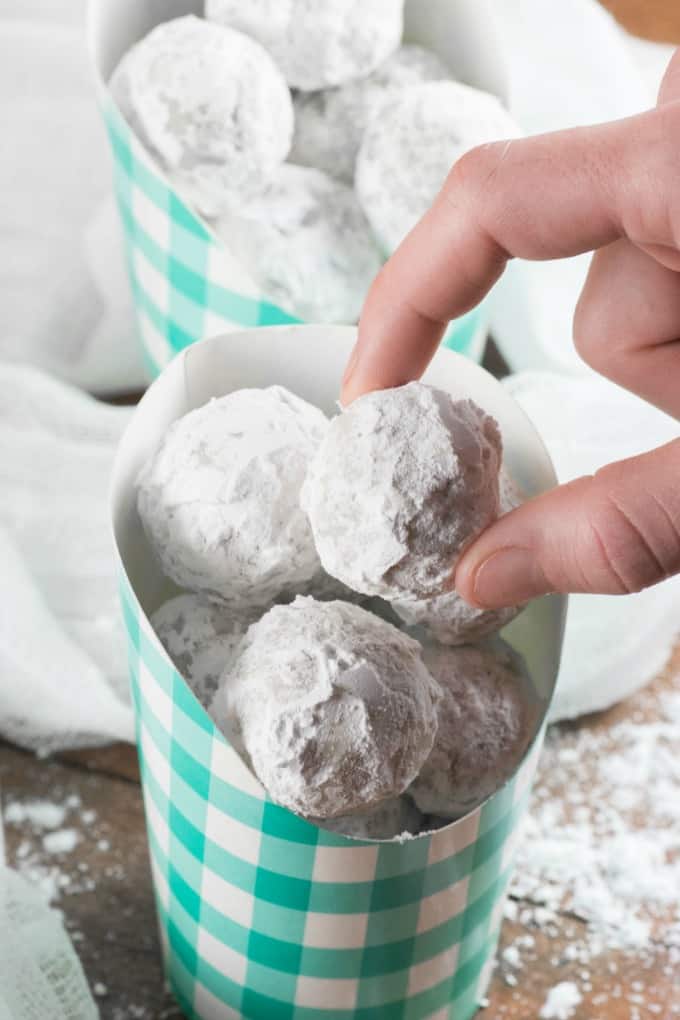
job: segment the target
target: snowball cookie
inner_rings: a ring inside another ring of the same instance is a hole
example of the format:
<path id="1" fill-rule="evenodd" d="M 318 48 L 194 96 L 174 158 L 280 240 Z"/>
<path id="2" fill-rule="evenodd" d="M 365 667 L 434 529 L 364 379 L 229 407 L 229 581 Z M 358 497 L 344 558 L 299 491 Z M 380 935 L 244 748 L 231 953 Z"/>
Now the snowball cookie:
<path id="1" fill-rule="evenodd" d="M 353 182 L 356 159 L 367 124 L 379 111 L 383 102 L 397 91 L 420 82 L 450 78 L 450 71 L 438 56 L 431 51 L 415 45 L 403 45 L 369 77 L 340 87 L 312 93 L 298 92 L 294 98 L 295 126 L 292 149 L 289 158 L 291 162 L 321 169 L 335 177 L 349 183 Z"/>
<path id="2" fill-rule="evenodd" d="M 472 642 L 505 626 L 520 612 L 522 607 L 511 607 L 494 610 L 479 609 L 464 601 L 456 592 L 451 591 L 427 600 L 401 600 L 393 603 L 392 607 L 399 618 L 408 626 L 423 626 L 430 637 L 443 644 L 456 645 Z M 514 482 L 505 470 L 501 469 L 499 480 L 501 515 L 517 507 L 523 500 Z"/>
<path id="3" fill-rule="evenodd" d="M 336 833 L 360 839 L 379 840 L 390 840 L 402 836 L 413 836 L 419 833 L 423 821 L 420 813 L 411 800 L 406 795 L 382 801 L 374 810 L 364 814 L 358 814 L 318 821 L 320 827 Z"/>
<path id="4" fill-rule="evenodd" d="M 432 203 L 442 186 L 453 163 L 469 149 L 491 140 L 516 136 L 519 130 L 495 96 L 454 81 L 437 81 L 414 86 L 400 91 L 381 105 L 380 115 L 371 121 L 364 135 L 356 164 L 356 186 L 360 201 L 384 252 L 390 255 Z"/>
<path id="5" fill-rule="evenodd" d="M 125 55 L 112 76 L 110 87 L 121 111 L 144 144 L 203 215 L 213 216 L 259 191 L 289 153 L 293 129 L 292 101 L 284 79 L 267 52 L 257 42 L 236 31 L 189 15 L 160 24 Z"/>
<path id="6" fill-rule="evenodd" d="M 304 816 L 318 818 L 336 817 L 360 811 L 399 794 L 413 781 L 433 746 L 439 690 L 422 662 L 419 643 L 357 606 L 339 601 L 321 603 L 309 597 L 299 597 L 290 605 L 276 606 L 248 629 L 232 667 L 223 674 L 213 707 L 216 720 L 244 746 L 256 774 L 275 801 Z"/>
<path id="7" fill-rule="evenodd" d="M 353 191 L 318 170 L 285 164 L 262 193 L 232 214 L 227 214 L 217 222 L 216 231 L 239 257 L 267 298 L 303 320 L 348 323 L 357 321 L 367 291 L 382 262 L 370 228 Z"/>
<path id="8" fill-rule="evenodd" d="M 431 597 L 444 591 L 462 547 L 498 516 L 501 440 L 497 423 L 470 399 L 453 399 L 448 393 L 417 382 L 402 387 L 370 393 L 359 398 L 333 420 L 311 464 L 300 499 L 309 516 L 316 544 L 324 569 L 355 590 L 392 600 Z"/>
<path id="9" fill-rule="evenodd" d="M 527 694 L 527 681 L 519 657 L 500 641 L 493 647 L 425 645 L 422 657 L 445 694 L 438 705 L 438 728 L 433 750 L 408 792 L 423 813 L 453 818 L 463 815 L 487 798 L 509 778 L 519 764 L 531 738 L 531 716 Z"/>
<path id="10" fill-rule="evenodd" d="M 234 27 L 258 40 L 271 54 L 291 87 L 307 91 L 325 88 L 367 76 L 398 47 L 402 34 L 404 0 L 266 0 L 206 0 L 205 11 L 207 18 Z"/>
<path id="11" fill-rule="evenodd" d="M 230 613 L 224 606 L 210 601 L 203 596 L 191 593 L 177 596 L 164 603 L 151 618 L 151 623 L 160 641 L 177 669 L 187 681 L 200 702 L 208 709 L 217 688 L 219 677 L 230 664 L 240 641 L 252 619 Z"/>
<path id="12" fill-rule="evenodd" d="M 289 595 L 315 577 L 320 567 L 309 524 L 299 504 L 300 488 L 312 457 L 328 426 L 323 413 L 283 388 L 276 386 L 265 389 L 243 389 L 213 400 L 173 423 L 160 445 L 140 473 L 137 483 L 137 506 L 144 529 L 166 575 L 182 587 L 207 595 L 241 611 L 269 606 L 284 593 Z"/>

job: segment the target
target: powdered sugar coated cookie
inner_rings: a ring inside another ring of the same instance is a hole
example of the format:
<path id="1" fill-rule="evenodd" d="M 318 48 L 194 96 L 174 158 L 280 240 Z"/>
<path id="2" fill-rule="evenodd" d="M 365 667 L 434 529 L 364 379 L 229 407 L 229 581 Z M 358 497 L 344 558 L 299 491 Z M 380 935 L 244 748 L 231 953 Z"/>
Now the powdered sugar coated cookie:
<path id="1" fill-rule="evenodd" d="M 422 82 L 450 78 L 450 72 L 438 56 L 431 51 L 415 45 L 403 45 L 368 78 L 351 82 L 341 87 L 310 93 L 300 92 L 294 97 L 295 129 L 289 160 L 294 163 L 318 168 L 349 184 L 353 182 L 356 159 L 367 125 L 379 112 L 383 103 L 395 93 L 409 86 Z"/>
<path id="2" fill-rule="evenodd" d="M 352 190 L 318 170 L 284 164 L 263 192 L 235 212 L 219 219 L 216 231 L 238 255 L 268 299 L 303 320 L 348 323 L 357 321 L 366 293 L 381 264 L 381 259 L 368 223 Z"/>
<path id="3" fill-rule="evenodd" d="M 403 600 L 394 602 L 392 606 L 399 618 L 409 626 L 422 626 L 433 639 L 443 644 L 458 645 L 472 642 L 505 626 L 520 613 L 521 607 L 511 607 L 495 610 L 486 610 L 475 607 L 465 601 L 453 590 L 428 600 Z M 499 480 L 501 514 L 508 513 L 523 501 L 518 488 L 505 470 L 501 469 Z"/>
<path id="4" fill-rule="evenodd" d="M 274 607 L 247 631 L 231 669 L 224 674 L 213 708 L 217 722 L 245 748 L 257 776 L 275 801 L 307 817 L 330 818 L 361 811 L 401 793 L 417 775 L 434 742 L 438 688 L 421 661 L 420 645 L 388 624 L 358 607 L 341 601 L 320 603 L 309 597 L 298 597 L 291 605 Z"/>
<path id="5" fill-rule="evenodd" d="M 300 489 L 310 461 L 326 431 L 327 420 L 321 411 L 282 388 L 240 390 L 213 400 L 173 423 L 156 452 L 141 471 L 137 484 L 137 504 L 143 526 L 166 575 L 182 587 L 206 594 L 241 611 L 254 607 L 266 608 L 283 595 L 291 595 L 315 576 L 320 568 L 309 524 L 299 504 Z"/>
<path id="6" fill-rule="evenodd" d="M 385 253 L 390 255 L 433 202 L 454 163 L 469 149 L 495 139 L 517 137 L 517 128 L 497 98 L 487 93 L 453 81 L 438 81 L 418 85 L 399 91 L 381 106 L 380 115 L 371 121 L 364 135 L 356 164 L 356 186 L 361 204 Z"/>
<path id="7" fill-rule="evenodd" d="M 112 76 L 110 87 L 132 129 L 195 207 L 206 216 L 214 216 L 262 188 L 289 153 L 293 129 L 293 114 L 291 96 L 282 75 L 263 46 L 240 32 L 187 15 L 158 25 L 125 55 Z"/>
<path id="8" fill-rule="evenodd" d="M 357 591 L 389 599 L 433 597 L 444 590 L 462 547 L 497 517 L 499 510 L 498 472 L 501 459 L 501 439 L 496 422 L 471 400 L 454 400 L 449 394 L 421 383 L 411 383 L 403 387 L 370 393 L 360 397 L 330 423 L 329 429 L 312 462 L 302 492 L 302 505 L 309 515 L 319 556 L 326 571 Z"/>
<path id="9" fill-rule="evenodd" d="M 240 641 L 252 619 L 226 610 L 224 606 L 211 601 L 200 595 L 191 593 L 177 596 L 164 603 L 151 617 L 151 623 L 160 641 L 179 672 L 186 680 L 200 702 L 208 709 L 217 688 L 220 676 L 231 663 Z"/>
<path id="10" fill-rule="evenodd" d="M 510 777 L 521 761 L 531 736 L 526 679 L 517 657 L 508 651 L 468 645 L 455 648 L 438 645 L 425 645 L 422 657 L 444 692 L 438 707 L 438 729 L 432 751 L 409 791 L 421 811 L 442 817 L 455 818 L 467 813 L 498 789 Z"/>
<path id="11" fill-rule="evenodd" d="M 250 35 L 266 47 L 282 70 L 289 86 L 308 91 L 336 85 L 368 75 L 398 47 L 402 35 L 404 0 L 266 0 L 206 0 L 206 17 L 223 24 L 232 26 Z"/>

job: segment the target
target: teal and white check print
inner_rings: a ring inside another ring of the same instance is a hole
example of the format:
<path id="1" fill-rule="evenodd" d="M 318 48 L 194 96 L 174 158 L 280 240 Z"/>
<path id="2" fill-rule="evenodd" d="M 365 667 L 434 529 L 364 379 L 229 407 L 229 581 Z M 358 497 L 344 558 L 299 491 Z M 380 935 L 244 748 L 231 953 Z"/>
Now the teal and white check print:
<path id="1" fill-rule="evenodd" d="M 124 231 L 129 271 L 141 343 L 149 371 L 155 377 L 180 350 L 201 339 L 247 327 L 292 323 L 300 321 L 264 298 L 237 259 L 216 238 L 168 184 L 120 114 L 108 92 L 102 87 L 99 93 L 114 158 L 116 196 Z M 484 313 L 480 307 L 452 324 L 444 344 L 452 349 L 477 357 L 481 356 Z"/>
<path id="2" fill-rule="evenodd" d="M 516 777 L 479 810 L 444 830 L 401 843 L 361 843 L 320 829 L 273 803 L 225 740 L 166 657 L 123 572 L 122 601 L 128 638 L 139 751 L 153 876 L 167 976 L 186 1016 L 198 1020 L 226 1020 L 238 1017 L 273 1020 L 469 1020 L 484 995 L 490 975 L 518 833 L 542 741 L 541 733 Z"/>

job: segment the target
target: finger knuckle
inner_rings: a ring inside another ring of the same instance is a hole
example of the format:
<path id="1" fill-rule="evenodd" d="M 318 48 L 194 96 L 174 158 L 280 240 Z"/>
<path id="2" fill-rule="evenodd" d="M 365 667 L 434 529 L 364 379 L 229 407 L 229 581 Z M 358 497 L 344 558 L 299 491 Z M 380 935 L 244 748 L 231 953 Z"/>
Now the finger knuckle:
<path id="1" fill-rule="evenodd" d="M 596 574 L 598 585 L 603 579 L 607 589 L 616 593 L 627 594 L 638 592 L 668 575 L 669 571 L 666 556 L 659 553 L 657 541 L 650 537 L 650 530 L 613 494 L 616 490 L 610 486 L 617 468 L 609 468 L 597 473 L 596 480 L 601 489 L 601 499 L 589 522 L 593 541 L 593 556 L 592 571 Z"/>
<path id="2" fill-rule="evenodd" d="M 473 200 L 477 199 L 487 191 L 497 174 L 502 163 L 507 146 L 506 142 L 493 142 L 475 147 L 465 152 L 453 165 L 448 175 L 445 187 L 445 193 L 459 195 L 463 193 Z"/>

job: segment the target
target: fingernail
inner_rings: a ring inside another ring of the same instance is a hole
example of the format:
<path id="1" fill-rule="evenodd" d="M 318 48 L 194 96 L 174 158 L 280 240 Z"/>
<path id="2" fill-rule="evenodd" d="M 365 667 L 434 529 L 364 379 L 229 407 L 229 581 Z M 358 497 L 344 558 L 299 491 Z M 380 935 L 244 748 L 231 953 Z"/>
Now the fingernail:
<path id="1" fill-rule="evenodd" d="M 475 603 L 484 608 L 498 608 L 521 604 L 532 598 L 545 594 L 553 590 L 532 550 L 519 547 L 505 547 L 489 555 L 472 573 L 471 586 Z"/>

